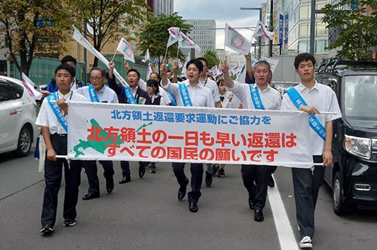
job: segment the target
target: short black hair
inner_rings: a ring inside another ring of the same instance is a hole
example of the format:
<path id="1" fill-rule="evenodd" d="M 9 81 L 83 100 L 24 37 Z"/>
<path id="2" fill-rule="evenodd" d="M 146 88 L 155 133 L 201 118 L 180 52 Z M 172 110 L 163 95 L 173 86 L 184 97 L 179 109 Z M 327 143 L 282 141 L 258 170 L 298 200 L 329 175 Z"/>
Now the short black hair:
<path id="1" fill-rule="evenodd" d="M 197 59 L 191 59 L 188 63 L 187 61 L 186 68 L 187 70 L 188 68 L 191 64 L 193 64 L 198 68 L 199 72 L 202 72 L 203 70 L 203 64 L 201 60 Z"/>
<path id="2" fill-rule="evenodd" d="M 217 86 L 220 86 L 220 84 L 224 83 L 224 79 L 219 79 L 217 82 Z"/>
<path id="3" fill-rule="evenodd" d="M 205 62 L 206 64 L 207 67 L 208 65 L 208 61 L 203 57 L 198 57 L 197 59 Z"/>
<path id="4" fill-rule="evenodd" d="M 153 72 L 149 75 L 152 76 L 150 75 L 155 74 L 160 81 L 161 79 L 161 78 L 159 74 L 155 72 Z"/>
<path id="5" fill-rule="evenodd" d="M 138 76 L 139 80 L 140 78 L 140 74 L 138 70 L 134 69 L 129 69 L 127 73 L 127 75 L 131 72 L 136 72 Z"/>
<path id="6" fill-rule="evenodd" d="M 309 53 L 302 53 L 300 54 L 295 57 L 294 64 L 295 69 L 298 69 L 299 64 L 302 62 L 311 61 L 315 67 L 316 63 L 315 59 L 313 55 Z"/>
<path id="7" fill-rule="evenodd" d="M 156 87 L 155 94 L 157 95 L 159 92 L 159 82 L 153 79 L 149 79 L 147 82 L 147 86 L 149 86 Z"/>
<path id="8" fill-rule="evenodd" d="M 61 59 L 61 63 L 64 64 L 68 62 L 73 62 L 75 66 L 77 64 L 77 60 L 73 57 L 69 55 L 68 55 L 66 56 Z"/>
<path id="9" fill-rule="evenodd" d="M 101 76 L 103 77 L 106 76 L 106 72 L 103 68 L 97 67 L 92 67 L 90 70 L 90 75 L 92 71 L 97 70 L 101 72 Z"/>
<path id="10" fill-rule="evenodd" d="M 58 71 L 63 69 L 68 71 L 72 77 L 75 77 L 76 70 L 72 67 L 69 65 L 65 63 L 64 63 L 60 65 L 55 69 L 55 75 L 56 75 Z"/>

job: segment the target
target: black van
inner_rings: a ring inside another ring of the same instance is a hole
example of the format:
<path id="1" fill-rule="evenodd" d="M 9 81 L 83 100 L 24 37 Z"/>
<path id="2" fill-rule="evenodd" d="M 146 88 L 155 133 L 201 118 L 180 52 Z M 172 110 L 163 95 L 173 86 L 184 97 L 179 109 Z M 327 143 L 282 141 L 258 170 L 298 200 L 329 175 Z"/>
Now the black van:
<path id="1" fill-rule="evenodd" d="M 325 176 L 326 183 L 332 188 L 333 198 L 333 206 L 334 212 L 338 215 L 344 215 L 350 213 L 355 206 L 373 206 L 377 207 L 377 63 L 373 62 L 354 62 L 333 60 L 320 66 L 316 74 L 316 80 L 320 83 L 330 86 L 336 93 L 343 117 L 333 122 L 333 145 L 332 149 L 333 153 L 334 161 L 332 166 L 326 169 Z"/>

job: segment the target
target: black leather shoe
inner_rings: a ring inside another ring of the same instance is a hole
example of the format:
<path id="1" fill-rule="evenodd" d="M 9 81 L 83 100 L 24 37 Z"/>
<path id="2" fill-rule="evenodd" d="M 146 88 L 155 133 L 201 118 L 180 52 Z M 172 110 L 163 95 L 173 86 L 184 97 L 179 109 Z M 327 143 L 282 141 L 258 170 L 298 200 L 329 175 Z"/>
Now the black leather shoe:
<path id="1" fill-rule="evenodd" d="M 206 186 L 211 186 L 213 181 L 213 177 L 212 179 L 213 174 L 208 174 L 206 171 L 206 175 L 205 180 Z"/>
<path id="2" fill-rule="evenodd" d="M 96 198 L 98 198 L 101 196 L 97 193 L 89 193 L 85 195 L 82 197 L 82 200 L 88 200 Z"/>
<path id="3" fill-rule="evenodd" d="M 249 207 L 251 210 L 254 210 L 254 199 L 253 199 L 249 197 L 248 201 Z"/>
<path id="4" fill-rule="evenodd" d="M 144 165 L 140 165 L 139 168 L 139 177 L 142 178 L 144 176 L 145 172 L 145 166 Z"/>
<path id="5" fill-rule="evenodd" d="M 196 202 L 190 202 L 189 205 L 189 211 L 193 213 L 196 213 L 198 211 L 198 207 Z"/>
<path id="6" fill-rule="evenodd" d="M 181 186 L 180 187 L 178 191 L 178 200 L 181 201 L 183 201 L 181 200 L 185 197 L 186 193 L 187 186 L 189 182 L 189 181 L 186 177 L 186 181 L 185 185 Z"/>
<path id="7" fill-rule="evenodd" d="M 271 174 L 268 181 L 268 186 L 272 188 L 275 186 L 275 183 L 273 178 Z"/>
<path id="8" fill-rule="evenodd" d="M 54 230 L 52 225 L 47 224 L 45 225 L 41 228 L 40 233 L 42 233 L 44 235 L 48 235 L 52 233 L 53 233 Z"/>
<path id="9" fill-rule="evenodd" d="M 119 184 L 124 184 L 130 182 L 131 182 L 131 178 L 130 175 L 128 175 L 124 177 L 119 181 Z"/>
<path id="10" fill-rule="evenodd" d="M 113 191 L 114 187 L 114 181 L 113 177 L 106 179 L 106 189 L 108 193 L 111 193 Z"/>
<path id="11" fill-rule="evenodd" d="M 254 220 L 258 222 L 262 222 L 264 219 L 263 211 L 258 209 L 256 210 L 255 211 L 254 216 Z"/>

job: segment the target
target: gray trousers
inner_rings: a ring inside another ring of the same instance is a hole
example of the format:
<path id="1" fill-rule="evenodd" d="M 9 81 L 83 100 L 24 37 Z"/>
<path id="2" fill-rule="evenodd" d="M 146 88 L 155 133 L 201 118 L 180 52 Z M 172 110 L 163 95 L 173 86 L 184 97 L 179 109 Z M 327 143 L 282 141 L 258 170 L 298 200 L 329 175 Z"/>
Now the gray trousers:
<path id="1" fill-rule="evenodd" d="M 295 201 L 296 207 L 296 217 L 298 225 L 300 227 L 301 237 L 308 236 L 313 237 L 314 233 L 314 218 L 315 208 L 317 201 L 320 186 L 321 186 L 324 180 L 325 167 L 319 166 L 315 166 L 313 171 L 310 169 L 292 168 L 292 174 L 294 190 Z M 314 156 L 312 160 L 316 163 L 322 163 L 322 156 Z"/>

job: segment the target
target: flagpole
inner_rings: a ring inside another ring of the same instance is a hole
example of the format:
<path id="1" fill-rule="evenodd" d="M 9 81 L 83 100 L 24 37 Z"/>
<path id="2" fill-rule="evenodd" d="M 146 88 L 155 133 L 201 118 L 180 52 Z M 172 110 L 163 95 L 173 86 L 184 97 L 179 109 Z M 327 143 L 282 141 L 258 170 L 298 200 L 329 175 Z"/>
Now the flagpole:
<path id="1" fill-rule="evenodd" d="M 115 52 L 111 61 L 114 61 L 114 59 L 116 55 L 117 50 L 115 50 Z"/>
<path id="2" fill-rule="evenodd" d="M 168 48 L 168 44 L 167 44 L 164 56 L 162 62 L 164 63 L 166 62 L 164 62 L 167 55 Z"/>

